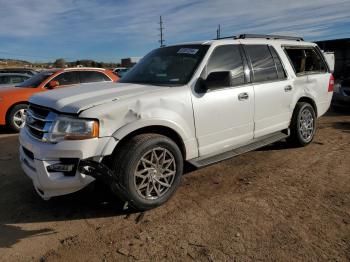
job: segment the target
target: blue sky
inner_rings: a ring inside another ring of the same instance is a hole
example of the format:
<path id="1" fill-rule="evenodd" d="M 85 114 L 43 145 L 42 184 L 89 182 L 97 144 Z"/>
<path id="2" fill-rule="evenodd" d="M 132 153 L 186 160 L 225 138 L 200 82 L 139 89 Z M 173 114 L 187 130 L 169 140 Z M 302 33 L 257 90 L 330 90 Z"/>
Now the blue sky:
<path id="1" fill-rule="evenodd" d="M 15 58 L 33 61 L 52 61 L 57 58 L 64 58 L 68 60 L 85 59 L 94 59 L 99 61 L 116 62 L 121 58 L 132 56 L 142 56 L 159 45 L 158 17 L 162 14 L 165 25 L 165 40 L 167 44 L 197 40 L 211 39 L 215 37 L 217 25 L 221 24 L 222 36 L 233 35 L 241 33 L 269 33 L 295 35 L 302 36 L 308 40 L 314 40 L 350 37 L 350 0 L 189 0 L 63 0 L 0 0 L 0 58 Z"/>

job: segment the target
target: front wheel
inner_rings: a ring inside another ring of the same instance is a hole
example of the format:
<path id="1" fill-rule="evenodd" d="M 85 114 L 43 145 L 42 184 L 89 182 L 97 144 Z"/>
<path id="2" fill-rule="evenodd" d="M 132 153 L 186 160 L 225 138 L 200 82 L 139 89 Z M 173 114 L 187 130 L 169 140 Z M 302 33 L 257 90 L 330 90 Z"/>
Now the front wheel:
<path id="1" fill-rule="evenodd" d="M 119 148 L 113 159 L 114 167 L 114 171 L 116 175 L 116 180 L 123 186 L 126 199 L 133 207 L 139 210 L 147 210 L 158 206 L 170 199 L 180 183 L 181 176 L 183 172 L 183 158 L 180 150 L 176 143 L 167 137 L 156 134 L 141 134 L 132 138 Z"/>
<path id="2" fill-rule="evenodd" d="M 26 115 L 26 111 L 28 107 L 28 105 L 24 104 L 19 104 L 15 106 L 14 106 L 9 112 L 7 116 L 7 125 L 11 130 L 15 132 L 19 132 L 22 127 L 24 126 L 25 122 Z"/>
<path id="3" fill-rule="evenodd" d="M 290 126 L 291 134 L 287 141 L 296 146 L 305 146 L 311 143 L 314 137 L 316 129 L 316 115 L 314 110 L 312 106 L 308 103 L 302 102 L 297 103 L 293 113 L 291 124 Z"/>

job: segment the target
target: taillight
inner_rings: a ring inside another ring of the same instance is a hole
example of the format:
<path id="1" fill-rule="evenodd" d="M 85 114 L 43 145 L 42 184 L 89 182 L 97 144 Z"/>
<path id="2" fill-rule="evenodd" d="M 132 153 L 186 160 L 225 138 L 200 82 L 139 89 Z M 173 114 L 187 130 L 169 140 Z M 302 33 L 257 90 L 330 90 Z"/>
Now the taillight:
<path id="1" fill-rule="evenodd" d="M 333 92 L 334 88 L 334 78 L 332 74 L 331 74 L 329 82 L 328 91 L 329 92 Z"/>

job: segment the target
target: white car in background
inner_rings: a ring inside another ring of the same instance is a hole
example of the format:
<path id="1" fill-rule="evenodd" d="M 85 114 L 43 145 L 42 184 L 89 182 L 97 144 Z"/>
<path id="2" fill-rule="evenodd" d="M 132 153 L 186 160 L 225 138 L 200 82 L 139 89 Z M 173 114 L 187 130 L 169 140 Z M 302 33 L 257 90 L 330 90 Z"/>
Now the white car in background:
<path id="1" fill-rule="evenodd" d="M 116 194 L 137 210 L 146 210 L 160 205 L 169 199 L 179 185 L 185 162 L 197 168 L 203 167 L 284 139 L 297 146 L 306 146 L 312 142 L 316 129 L 316 119 L 324 114 L 329 108 L 333 92 L 334 80 L 322 53 L 316 44 L 304 41 L 300 38 L 279 36 L 242 35 L 238 37 L 174 45 L 157 49 L 151 52 L 118 83 L 94 83 L 79 87 L 57 90 L 34 95 L 30 100 L 26 124 L 20 134 L 20 157 L 22 168 L 31 179 L 38 194 L 45 199 L 78 191 L 96 179 L 104 180 Z"/>

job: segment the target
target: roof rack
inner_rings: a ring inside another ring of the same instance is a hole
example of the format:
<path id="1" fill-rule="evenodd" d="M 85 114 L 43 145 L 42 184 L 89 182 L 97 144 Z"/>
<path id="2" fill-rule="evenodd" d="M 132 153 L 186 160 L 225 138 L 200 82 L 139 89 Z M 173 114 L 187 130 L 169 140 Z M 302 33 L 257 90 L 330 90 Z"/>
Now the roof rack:
<path id="1" fill-rule="evenodd" d="M 286 36 L 278 35 L 269 35 L 251 34 L 240 34 L 239 36 L 234 39 L 240 39 L 255 38 L 272 39 L 281 39 L 288 40 L 299 41 L 303 41 L 305 40 L 301 37 Z"/>

